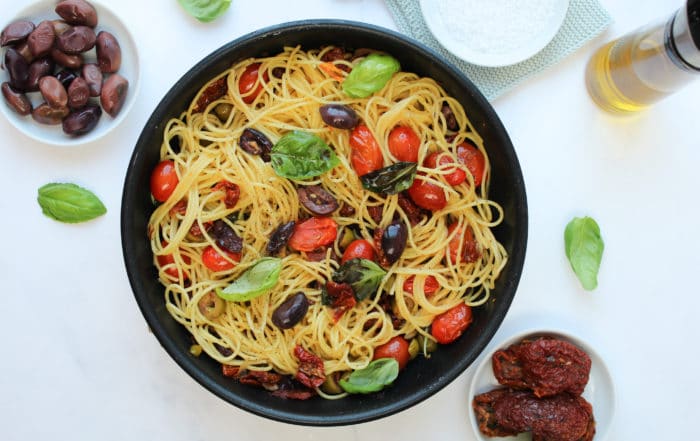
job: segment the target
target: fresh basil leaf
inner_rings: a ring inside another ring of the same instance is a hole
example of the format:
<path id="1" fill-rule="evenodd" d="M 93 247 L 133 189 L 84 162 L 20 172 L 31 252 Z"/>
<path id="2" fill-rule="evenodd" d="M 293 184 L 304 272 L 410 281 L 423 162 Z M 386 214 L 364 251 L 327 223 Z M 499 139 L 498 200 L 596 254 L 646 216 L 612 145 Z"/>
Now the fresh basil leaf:
<path id="1" fill-rule="evenodd" d="M 368 190 L 381 194 L 396 194 L 409 188 L 413 183 L 417 169 L 417 164 L 413 162 L 398 162 L 394 164 L 366 174 L 360 177 L 363 187 Z"/>
<path id="2" fill-rule="evenodd" d="M 276 173 L 280 176 L 295 180 L 317 177 L 338 165 L 340 161 L 333 150 L 319 137 L 310 133 L 296 130 L 282 136 L 272 149 L 271 154 L 271 164 Z"/>
<path id="3" fill-rule="evenodd" d="M 339 382 L 340 386 L 348 393 L 360 393 L 364 394 L 376 392 L 391 384 L 398 377 L 399 369 L 399 365 L 396 359 L 392 358 L 380 358 L 371 362 L 363 369 L 353 371 L 347 379 L 341 379 Z"/>
<path id="4" fill-rule="evenodd" d="M 575 218 L 570 221 L 566 227 L 564 235 L 566 255 L 575 273 L 579 279 L 584 289 L 589 290 L 593 290 L 598 286 L 597 277 L 604 249 L 604 243 L 601 236 L 599 227 L 596 221 L 588 216 L 581 218 Z"/>
<path id="5" fill-rule="evenodd" d="M 201 22 L 210 22 L 222 15 L 229 7 L 231 3 L 231 0 L 177 0 L 186 11 L 188 13 Z"/>
<path id="6" fill-rule="evenodd" d="M 352 70 L 343 82 L 342 87 L 344 92 L 351 97 L 356 98 L 365 98 L 382 89 L 395 73 L 400 70 L 400 64 L 396 59 L 388 55 L 374 53 L 369 55 L 361 61 Z"/>
<path id="7" fill-rule="evenodd" d="M 387 272 L 378 265 L 370 260 L 361 258 L 353 258 L 342 264 L 334 273 L 332 277 L 333 281 L 337 283 L 347 283 L 351 285 L 356 299 L 360 301 L 376 293 L 383 278 Z"/>
<path id="8" fill-rule="evenodd" d="M 42 186 L 38 191 L 38 202 L 42 209 L 44 215 L 58 221 L 68 223 L 78 223 L 90 220 L 105 214 L 107 210 L 98 197 L 88 190 L 72 183 L 52 183 Z"/>
<path id="9" fill-rule="evenodd" d="M 267 292 L 277 284 L 281 270 L 282 259 L 271 257 L 265 257 L 260 259 L 229 285 L 225 288 L 216 290 L 217 295 L 222 298 L 229 301 L 240 302 L 247 301 L 257 297 Z"/>

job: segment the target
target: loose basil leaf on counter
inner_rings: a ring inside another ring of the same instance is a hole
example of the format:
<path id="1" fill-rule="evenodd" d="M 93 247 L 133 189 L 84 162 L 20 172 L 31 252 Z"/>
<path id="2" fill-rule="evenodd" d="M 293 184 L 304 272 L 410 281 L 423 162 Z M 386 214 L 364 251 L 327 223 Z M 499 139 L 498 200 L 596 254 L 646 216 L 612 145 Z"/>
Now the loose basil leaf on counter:
<path id="1" fill-rule="evenodd" d="M 364 394 L 376 392 L 391 384 L 398 377 L 399 369 L 399 365 L 396 359 L 392 358 L 380 358 L 371 362 L 363 369 L 353 371 L 347 379 L 341 379 L 339 382 L 340 386 L 348 393 L 360 393 Z"/>
<path id="2" fill-rule="evenodd" d="M 581 218 L 575 218 L 570 221 L 566 227 L 564 236 L 565 240 L 565 249 L 566 255 L 575 273 L 579 279 L 584 289 L 589 290 L 593 290 L 598 286 L 597 277 L 604 249 L 604 243 L 601 236 L 599 227 L 596 221 L 588 216 Z"/>
<path id="3" fill-rule="evenodd" d="M 201 22 L 210 22 L 222 15 L 229 7 L 231 3 L 231 0 L 178 0 L 181 6 L 191 15 Z"/>
<path id="4" fill-rule="evenodd" d="M 68 223 L 78 223 L 90 220 L 105 214 L 107 210 L 98 197 L 88 190 L 72 183 L 52 183 L 42 186 L 38 191 L 38 202 L 42 209 L 44 215 L 58 221 Z"/>
<path id="5" fill-rule="evenodd" d="M 351 97 L 356 98 L 365 98 L 382 89 L 395 73 L 400 70 L 400 65 L 398 61 L 389 55 L 373 53 L 369 55 L 361 61 L 352 70 L 343 82 L 342 87 L 344 92 Z"/>
<path id="6" fill-rule="evenodd" d="M 413 162 L 398 162 L 394 164 L 366 174 L 360 177 L 363 187 L 368 190 L 382 194 L 396 194 L 409 188 L 413 183 L 417 169 L 417 164 Z"/>
<path id="7" fill-rule="evenodd" d="M 278 281 L 281 270 L 282 259 L 271 257 L 265 257 L 260 259 L 224 289 L 217 289 L 216 294 L 220 297 L 228 301 L 241 302 L 250 300 L 259 296 L 267 292 L 275 286 Z"/>
<path id="8" fill-rule="evenodd" d="M 316 177 L 338 165 L 340 161 L 333 150 L 319 137 L 310 133 L 296 130 L 282 136 L 273 147 L 271 153 L 271 164 L 276 173 L 280 176 L 297 180 Z"/>
<path id="9" fill-rule="evenodd" d="M 373 294 L 376 293 L 383 278 L 387 272 L 378 265 L 370 260 L 361 258 L 353 258 L 342 264 L 334 273 L 332 277 L 333 281 L 337 283 L 347 283 L 352 286 L 355 297 L 357 301 L 361 301 Z"/>

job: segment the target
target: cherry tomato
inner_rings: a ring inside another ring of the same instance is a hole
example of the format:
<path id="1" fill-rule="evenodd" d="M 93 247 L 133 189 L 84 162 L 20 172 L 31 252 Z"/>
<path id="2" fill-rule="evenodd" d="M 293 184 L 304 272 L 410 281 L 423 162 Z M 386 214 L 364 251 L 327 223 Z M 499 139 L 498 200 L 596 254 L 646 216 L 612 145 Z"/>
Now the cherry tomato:
<path id="1" fill-rule="evenodd" d="M 289 247 L 295 250 L 309 252 L 315 250 L 320 247 L 331 244 L 335 241 L 337 234 L 337 223 L 332 218 L 324 217 L 313 217 L 295 225 L 293 233 L 288 242 Z"/>
<path id="2" fill-rule="evenodd" d="M 174 191 L 179 181 L 176 171 L 174 161 L 170 160 L 164 160 L 157 164 L 152 173 L 150 179 L 150 189 L 154 199 L 160 202 L 165 202 Z"/>
<path id="3" fill-rule="evenodd" d="M 381 149 L 379 145 L 369 129 L 366 125 L 360 124 L 350 133 L 350 145 L 352 150 L 351 155 L 351 163 L 359 177 L 383 167 L 383 157 Z"/>
<path id="4" fill-rule="evenodd" d="M 239 80 L 239 92 L 243 97 L 243 101 L 247 104 L 252 103 L 263 90 L 263 84 L 259 81 L 259 70 L 262 63 L 253 63 L 246 67 Z M 266 71 L 263 75 L 263 82 L 268 81 L 269 77 Z M 257 83 L 257 87 L 253 90 Z"/>
<path id="5" fill-rule="evenodd" d="M 440 287 L 439 283 L 435 277 L 429 274 L 424 280 L 423 290 L 425 295 L 429 297 L 437 291 Z M 408 279 L 406 279 L 403 285 L 403 290 L 409 294 L 413 294 L 414 290 L 415 276 L 411 275 Z"/>
<path id="6" fill-rule="evenodd" d="M 465 331 L 472 321 L 472 312 L 470 307 L 463 303 L 462 303 L 437 316 L 433 321 L 431 327 L 431 333 L 438 343 L 445 344 L 453 342 Z"/>
<path id="7" fill-rule="evenodd" d="M 205 266 L 212 271 L 215 272 L 227 270 L 234 268 L 241 258 L 241 253 L 234 253 L 223 250 L 226 254 L 233 262 L 229 261 L 212 246 L 208 245 L 204 250 L 202 254 L 202 260 Z"/>
<path id="8" fill-rule="evenodd" d="M 386 343 L 377 347 L 374 351 L 373 360 L 381 358 L 392 358 L 396 359 L 399 365 L 399 369 L 403 369 L 410 359 L 409 348 L 409 344 L 407 340 L 401 336 L 395 336 Z"/>
<path id="9" fill-rule="evenodd" d="M 422 208 L 432 211 L 440 210 L 447 205 L 447 200 L 443 189 L 439 186 L 429 181 L 416 178 L 411 186 L 408 190 L 408 194 L 415 204 Z"/>
<path id="10" fill-rule="evenodd" d="M 168 254 L 166 255 L 158 255 L 156 258 L 158 263 L 160 267 L 164 267 L 169 266 L 163 270 L 171 279 L 175 281 L 179 280 L 179 271 L 175 264 L 175 260 L 173 254 Z M 183 255 L 181 260 L 188 265 L 191 261 L 188 255 Z M 183 280 L 187 280 L 189 276 L 186 271 L 183 271 Z M 169 244 L 167 242 L 163 241 L 161 246 L 165 247 Z"/>
<path id="11" fill-rule="evenodd" d="M 443 152 L 439 153 L 435 152 L 427 156 L 424 162 L 425 166 L 435 169 L 448 164 L 456 163 L 448 152 Z M 451 173 L 443 175 L 447 183 L 453 186 L 463 183 L 466 179 L 466 173 L 464 170 L 457 168 L 448 168 L 448 170 L 453 170 Z"/>
<path id="12" fill-rule="evenodd" d="M 354 258 L 362 258 L 374 261 L 375 259 L 375 253 L 374 249 L 372 245 L 369 241 L 362 239 L 357 239 L 350 243 L 346 248 L 342 256 L 341 260 L 341 264 L 345 262 Z"/>
<path id="13" fill-rule="evenodd" d="M 393 156 L 400 161 L 413 162 L 417 162 L 421 141 L 418 135 L 410 127 L 404 126 L 396 126 L 391 131 L 388 138 L 388 147 Z"/>
<path id="14" fill-rule="evenodd" d="M 457 156 L 459 161 L 465 165 L 472 175 L 474 179 L 475 186 L 479 186 L 482 182 L 485 169 L 485 158 L 481 151 L 471 144 L 467 142 L 463 142 L 457 146 Z"/>
<path id="15" fill-rule="evenodd" d="M 480 256 L 480 251 L 474 237 L 473 232 L 470 228 L 463 229 L 459 228 L 448 244 L 448 253 L 450 261 L 454 264 L 461 263 L 470 263 L 476 261 Z M 448 237 L 458 227 L 458 223 L 454 223 L 448 226 Z M 460 250 L 460 240 L 463 243 Z"/>

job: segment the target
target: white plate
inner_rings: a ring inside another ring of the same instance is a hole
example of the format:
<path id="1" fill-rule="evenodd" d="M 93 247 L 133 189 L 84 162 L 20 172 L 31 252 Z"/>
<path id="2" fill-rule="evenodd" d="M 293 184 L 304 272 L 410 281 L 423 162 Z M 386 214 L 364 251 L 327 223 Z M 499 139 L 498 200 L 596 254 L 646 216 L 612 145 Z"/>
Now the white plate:
<path id="1" fill-rule="evenodd" d="M 139 62 L 137 48 L 131 34 L 119 17 L 106 7 L 99 3 L 90 1 L 97 11 L 98 21 L 95 31 L 105 30 L 113 34 L 119 42 L 122 54 L 122 63 L 118 73 L 127 79 L 129 83 L 126 100 L 118 115 L 114 119 L 103 111 L 97 126 L 91 131 L 83 135 L 75 137 L 67 135 L 62 131 L 61 125 L 46 125 L 37 123 L 30 115 L 24 116 L 18 114 L 13 111 L 2 96 L 0 96 L 0 110 L 12 125 L 31 138 L 50 144 L 60 146 L 72 146 L 84 144 L 95 140 L 105 135 L 121 123 L 129 112 L 135 101 L 138 92 L 140 80 Z M 2 24 L 2 28 L 13 21 L 24 19 L 32 21 L 35 25 L 46 18 L 52 20 L 61 18 L 54 12 L 55 5 L 59 2 L 54 0 L 42 0 L 25 7 L 17 12 L 14 18 Z M 32 92 L 27 95 L 34 106 L 43 101 L 39 92 Z M 84 54 L 85 62 L 96 62 L 95 49 Z M 0 83 L 8 80 L 8 73 L 3 69 L 0 73 Z M 2 59 L 4 60 L 5 47 L 3 48 Z M 91 98 L 91 101 L 95 100 L 99 101 L 99 98 Z"/>
<path id="2" fill-rule="evenodd" d="M 610 427 L 614 415 L 615 399 L 613 381 L 603 360 L 592 347 L 580 339 L 562 331 L 530 330 L 518 334 L 501 343 L 481 360 L 473 376 L 469 391 L 470 421 L 476 437 L 479 441 L 528 441 L 532 438 L 529 433 L 524 433 L 514 437 L 502 437 L 496 438 L 488 437 L 481 433 L 474 412 L 471 407 L 474 396 L 501 387 L 493 374 L 492 365 L 492 357 L 494 353 L 526 338 L 545 336 L 552 336 L 572 343 L 587 353 L 591 359 L 591 368 L 589 380 L 582 395 L 592 406 L 596 425 L 596 433 L 594 439 L 600 441 L 604 439 Z"/>
<path id="3" fill-rule="evenodd" d="M 460 58 L 472 64 L 492 67 L 510 65 L 528 59 L 544 48 L 557 33 L 566 16 L 570 0 L 420 0 L 420 4 L 427 26 L 438 41 L 448 50 Z"/>

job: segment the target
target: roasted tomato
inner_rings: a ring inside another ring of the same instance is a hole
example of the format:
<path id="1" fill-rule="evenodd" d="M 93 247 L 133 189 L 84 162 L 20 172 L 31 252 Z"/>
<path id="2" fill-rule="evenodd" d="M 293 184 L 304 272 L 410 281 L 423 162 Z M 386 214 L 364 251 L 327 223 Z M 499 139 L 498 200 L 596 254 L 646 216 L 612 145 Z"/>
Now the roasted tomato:
<path id="1" fill-rule="evenodd" d="M 424 280 L 423 290 L 425 295 L 429 297 L 437 291 L 440 287 L 439 283 L 435 277 L 429 274 Z M 415 276 L 411 276 L 406 279 L 403 285 L 403 290 L 408 293 L 413 294 L 414 292 Z"/>
<path id="2" fill-rule="evenodd" d="M 341 263 L 345 263 L 345 262 L 354 258 L 362 258 L 374 261 L 376 257 L 374 249 L 372 245 L 369 241 L 362 239 L 357 239 L 350 243 L 346 248 L 343 254 L 341 259 Z"/>
<path id="3" fill-rule="evenodd" d="M 295 225 L 294 230 L 288 242 L 288 246 L 295 250 L 300 251 L 309 252 L 315 250 L 320 247 L 328 245 L 335 241 L 337 234 L 337 223 L 332 218 L 326 217 L 313 217 Z"/>
<path id="4" fill-rule="evenodd" d="M 460 228 L 450 240 L 448 244 L 448 248 L 447 252 L 450 260 L 453 264 L 462 263 L 472 263 L 479 259 L 481 255 L 478 245 L 474 237 L 472 229 L 468 227 L 465 229 Z M 448 226 L 448 237 L 458 227 L 458 223 L 454 223 Z M 460 249 L 460 241 L 463 243 Z"/>
<path id="5" fill-rule="evenodd" d="M 239 80 L 239 92 L 243 97 L 243 101 L 248 104 L 252 103 L 263 90 L 263 84 L 259 80 L 259 70 L 262 63 L 252 63 L 244 71 Z M 264 82 L 268 81 L 269 77 L 266 71 L 262 77 Z"/>
<path id="6" fill-rule="evenodd" d="M 352 150 L 351 155 L 351 163 L 358 176 L 362 176 L 368 173 L 382 168 L 383 164 L 383 157 L 381 149 L 378 143 L 369 129 L 366 125 L 360 124 L 350 133 L 350 145 Z"/>
<path id="7" fill-rule="evenodd" d="M 471 307 L 461 302 L 460 304 L 437 316 L 433 321 L 431 327 L 431 333 L 438 343 L 443 344 L 450 343 L 457 339 L 467 328 L 472 321 L 472 314 Z"/>
<path id="8" fill-rule="evenodd" d="M 175 167 L 174 161 L 170 160 L 165 160 L 156 165 L 150 177 L 150 189 L 154 199 L 160 202 L 165 202 L 174 191 L 179 181 Z"/>
<path id="9" fill-rule="evenodd" d="M 373 360 L 384 358 L 395 358 L 399 365 L 399 369 L 403 369 L 410 359 L 409 348 L 409 344 L 407 340 L 401 336 L 395 336 L 386 343 L 377 347 L 374 351 Z"/>
<path id="10" fill-rule="evenodd" d="M 475 186 L 479 186 L 482 182 L 485 170 L 485 158 L 481 151 L 479 150 L 473 145 L 468 142 L 463 142 L 457 146 L 457 156 L 459 161 L 465 165 L 472 175 L 474 179 Z"/>
<path id="11" fill-rule="evenodd" d="M 418 161 L 419 150 L 421 143 L 420 137 L 410 127 L 404 126 L 397 126 L 391 130 L 388 139 L 388 147 L 393 156 L 399 161 L 414 162 Z"/>
<path id="12" fill-rule="evenodd" d="M 166 255 L 159 255 L 156 257 L 158 264 L 162 267 L 167 267 L 163 270 L 168 277 L 175 281 L 179 280 L 179 270 L 175 264 L 175 260 L 173 254 L 168 254 Z M 189 264 L 191 260 L 188 255 L 183 255 L 182 260 L 185 264 Z M 188 280 L 189 276 L 186 271 L 184 271 L 182 276 L 183 280 Z M 163 241 L 161 246 L 165 247 L 167 246 L 167 242 Z"/>
<path id="13" fill-rule="evenodd" d="M 425 166 L 436 169 L 447 164 L 454 164 L 455 162 L 450 153 L 444 152 L 439 153 L 435 152 L 427 156 L 424 162 Z M 448 170 L 454 170 L 447 174 L 443 175 L 447 183 L 453 186 L 463 183 L 466 179 L 466 173 L 463 169 L 456 168 L 448 168 Z"/>
<path id="14" fill-rule="evenodd" d="M 410 188 L 407 190 L 410 197 L 417 206 L 432 211 L 436 211 L 443 208 L 448 204 L 444 190 L 439 186 L 426 180 L 415 178 Z"/>
<path id="15" fill-rule="evenodd" d="M 229 270 L 235 267 L 236 263 L 240 261 L 241 257 L 241 253 L 235 253 L 224 251 L 230 260 L 229 260 L 217 251 L 213 246 L 209 245 L 204 250 L 202 254 L 202 261 L 207 268 L 214 272 Z"/>

